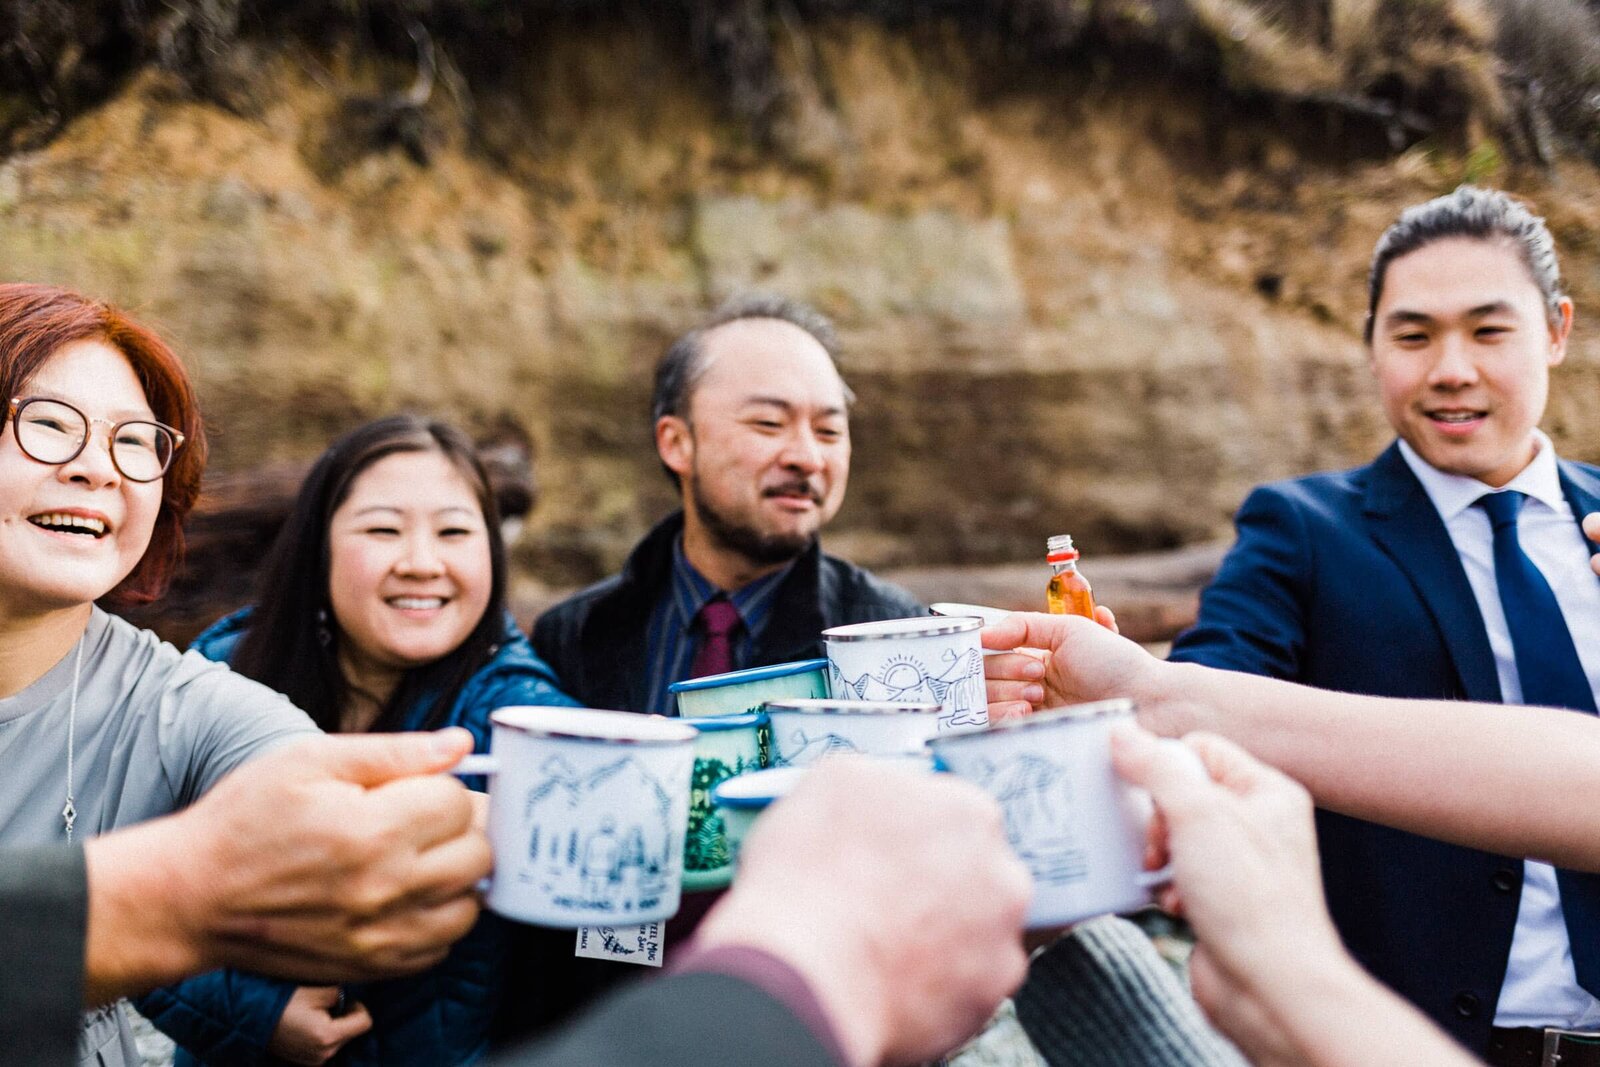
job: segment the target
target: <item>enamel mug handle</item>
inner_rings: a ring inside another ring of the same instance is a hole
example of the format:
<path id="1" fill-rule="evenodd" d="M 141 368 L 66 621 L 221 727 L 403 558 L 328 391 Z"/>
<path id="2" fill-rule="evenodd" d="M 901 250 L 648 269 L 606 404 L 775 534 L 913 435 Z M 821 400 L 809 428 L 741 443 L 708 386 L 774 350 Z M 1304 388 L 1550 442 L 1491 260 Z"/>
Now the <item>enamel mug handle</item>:
<path id="1" fill-rule="evenodd" d="M 470 776 L 474 775 L 493 776 L 499 772 L 500 766 L 498 759 L 491 754 L 468 754 L 449 772 L 458 776 Z M 487 894 L 492 886 L 492 878 L 484 878 L 479 881 L 477 888 L 480 894 Z"/>
<path id="2" fill-rule="evenodd" d="M 1169 864 L 1155 870 L 1142 872 L 1136 877 L 1140 888 L 1147 890 L 1154 890 L 1164 887 L 1172 882 L 1172 868 Z"/>
<path id="3" fill-rule="evenodd" d="M 499 773 L 500 765 L 498 759 L 491 754 L 471 754 L 466 756 L 449 772 L 459 776 L 469 776 L 474 775 L 491 776 Z"/>

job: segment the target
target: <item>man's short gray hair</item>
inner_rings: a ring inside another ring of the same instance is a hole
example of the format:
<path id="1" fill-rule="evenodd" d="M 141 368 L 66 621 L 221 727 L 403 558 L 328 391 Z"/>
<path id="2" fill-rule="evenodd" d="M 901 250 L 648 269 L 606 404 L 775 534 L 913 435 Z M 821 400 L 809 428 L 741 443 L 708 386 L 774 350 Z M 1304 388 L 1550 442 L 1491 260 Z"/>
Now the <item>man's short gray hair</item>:
<path id="1" fill-rule="evenodd" d="M 804 331 L 819 343 L 837 367 L 838 339 L 831 321 L 819 311 L 804 303 L 770 293 L 748 293 L 735 296 L 722 304 L 702 322 L 679 338 L 669 347 L 656 368 L 652 401 L 652 424 L 665 415 L 685 417 L 693 390 L 706 369 L 703 339 L 710 330 L 740 320 L 771 319 L 789 323 Z M 846 386 L 847 401 L 853 401 L 853 396 Z"/>

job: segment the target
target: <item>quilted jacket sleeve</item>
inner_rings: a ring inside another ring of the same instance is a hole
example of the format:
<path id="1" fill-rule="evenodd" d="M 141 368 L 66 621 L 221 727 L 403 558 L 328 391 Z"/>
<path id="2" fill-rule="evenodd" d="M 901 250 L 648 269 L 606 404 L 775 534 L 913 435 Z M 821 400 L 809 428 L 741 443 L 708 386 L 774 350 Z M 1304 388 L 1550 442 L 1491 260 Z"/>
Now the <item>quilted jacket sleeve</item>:
<path id="1" fill-rule="evenodd" d="M 191 1055 L 211 1067 L 252 1067 L 276 1061 L 267 1055 L 267 1046 L 296 984 L 231 970 L 208 973 L 152 992 L 134 1001 L 138 1010 Z"/>

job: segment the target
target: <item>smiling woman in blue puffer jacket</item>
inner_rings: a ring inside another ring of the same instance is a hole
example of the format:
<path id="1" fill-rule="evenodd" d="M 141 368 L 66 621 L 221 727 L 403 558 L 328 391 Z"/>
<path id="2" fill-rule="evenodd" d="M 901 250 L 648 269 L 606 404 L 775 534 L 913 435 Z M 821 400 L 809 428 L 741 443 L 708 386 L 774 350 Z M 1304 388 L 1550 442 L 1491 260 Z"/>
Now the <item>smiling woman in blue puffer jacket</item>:
<path id="1" fill-rule="evenodd" d="M 506 564 L 496 511 L 484 472 L 464 434 L 438 422 L 404 414 L 370 423 L 340 438 L 313 466 L 265 568 L 260 603 L 212 625 L 192 647 L 287 695 L 328 733 L 466 727 L 486 750 L 489 711 L 513 704 L 573 704 L 504 609 Z M 502 921 L 487 913 L 440 965 L 413 977 L 334 988 L 304 987 L 239 972 L 216 972 L 150 994 L 138 1006 L 181 1046 L 176 1063 L 221 1066 L 285 1063 L 389 1066 L 471 1064 L 485 1055 L 508 948 Z"/>

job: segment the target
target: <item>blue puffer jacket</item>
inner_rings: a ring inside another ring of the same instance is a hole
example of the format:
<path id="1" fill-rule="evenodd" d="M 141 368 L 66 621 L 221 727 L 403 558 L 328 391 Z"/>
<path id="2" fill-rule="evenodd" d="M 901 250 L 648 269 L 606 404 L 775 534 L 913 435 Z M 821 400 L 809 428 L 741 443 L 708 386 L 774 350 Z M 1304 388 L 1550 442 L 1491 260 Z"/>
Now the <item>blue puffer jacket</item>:
<path id="1" fill-rule="evenodd" d="M 331 1063 L 349 1067 L 433 1067 L 477 1063 L 487 1053 L 489 1025 L 501 996 L 509 941 L 504 921 L 487 912 L 440 964 L 416 976 L 346 986 L 349 1000 L 363 1004 L 374 1018 L 372 1030 L 348 1043 Z M 240 972 L 218 971 L 155 991 L 136 1001 L 137 1008 L 180 1045 L 174 1066 L 251 1067 L 282 1062 L 265 1050 L 296 984 Z M 464 727 L 473 733 L 479 753 L 488 750 L 488 714 L 495 708 L 512 705 L 577 705 L 559 689 L 558 681 L 508 614 L 503 640 L 491 661 L 467 682 L 444 724 Z M 212 660 L 228 660 L 248 626 L 249 608 L 220 620 L 197 638 L 191 647 Z M 418 728 L 431 700 L 413 708 L 405 728 Z"/>

